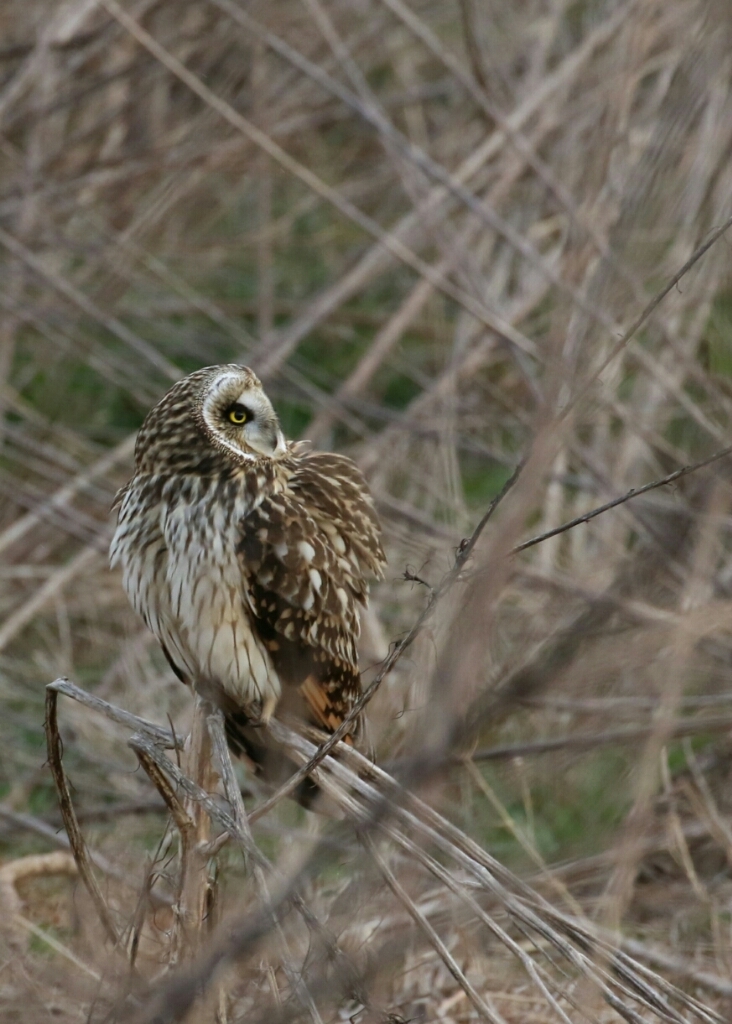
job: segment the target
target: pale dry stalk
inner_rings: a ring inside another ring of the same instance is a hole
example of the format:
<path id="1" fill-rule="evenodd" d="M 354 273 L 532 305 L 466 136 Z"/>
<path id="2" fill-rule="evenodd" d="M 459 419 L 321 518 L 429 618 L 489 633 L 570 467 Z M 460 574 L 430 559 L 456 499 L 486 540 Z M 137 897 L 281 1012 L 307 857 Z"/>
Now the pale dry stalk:
<path id="1" fill-rule="evenodd" d="M 211 826 L 209 814 L 201 803 L 183 794 L 183 808 L 191 824 L 180 829 L 180 877 L 176 928 L 171 947 L 171 962 L 175 963 L 195 956 L 205 938 L 207 918 L 210 910 L 211 886 L 209 875 L 207 845 L 211 838 Z M 211 741 L 207 724 L 208 704 L 197 696 L 188 740 L 183 756 L 183 769 L 188 778 L 208 794 L 214 791 L 218 777 L 213 765 Z"/>

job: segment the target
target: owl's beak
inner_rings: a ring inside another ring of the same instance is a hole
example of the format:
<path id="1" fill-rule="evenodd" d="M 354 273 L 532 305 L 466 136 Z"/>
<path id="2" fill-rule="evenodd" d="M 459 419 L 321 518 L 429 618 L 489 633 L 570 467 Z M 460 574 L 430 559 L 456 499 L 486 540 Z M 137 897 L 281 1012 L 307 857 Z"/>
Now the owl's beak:
<path id="1" fill-rule="evenodd" d="M 280 456 L 285 455 L 287 450 L 285 438 L 279 426 L 276 430 L 275 442 L 273 447 L 274 451 L 274 456 Z"/>
<path id="2" fill-rule="evenodd" d="M 286 453 L 286 443 L 281 430 L 276 422 L 253 424 L 253 429 L 245 428 L 245 435 L 247 444 L 256 451 L 271 458 L 278 458 Z"/>

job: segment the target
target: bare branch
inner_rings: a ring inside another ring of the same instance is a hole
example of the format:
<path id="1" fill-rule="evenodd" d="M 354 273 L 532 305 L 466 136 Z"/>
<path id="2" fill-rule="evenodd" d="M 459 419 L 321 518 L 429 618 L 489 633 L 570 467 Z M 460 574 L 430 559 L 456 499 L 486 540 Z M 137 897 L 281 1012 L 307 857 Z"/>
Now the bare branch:
<path id="1" fill-rule="evenodd" d="M 106 932 L 116 948 L 120 937 L 110 910 L 96 880 L 84 839 L 78 824 L 72 802 L 70 789 L 62 761 L 62 743 L 58 727 L 57 709 L 58 693 L 53 684 L 46 688 L 46 718 L 45 725 L 47 742 L 48 760 L 56 787 L 65 828 L 71 845 L 71 849 L 80 874 Z"/>

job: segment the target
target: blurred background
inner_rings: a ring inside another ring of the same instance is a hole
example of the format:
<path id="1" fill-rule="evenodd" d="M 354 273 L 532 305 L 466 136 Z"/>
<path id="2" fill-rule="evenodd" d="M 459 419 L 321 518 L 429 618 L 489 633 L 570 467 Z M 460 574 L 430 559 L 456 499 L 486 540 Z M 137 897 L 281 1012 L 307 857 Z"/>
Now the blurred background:
<path id="1" fill-rule="evenodd" d="M 523 671 L 530 684 L 482 723 L 473 759 L 442 774 L 430 794 L 455 822 L 517 874 L 555 880 L 584 913 L 622 925 L 638 956 L 714 1005 L 732 994 L 731 960 L 732 492 L 726 460 L 512 557 L 510 547 L 728 445 L 732 395 L 732 240 L 725 235 L 685 276 L 626 345 L 617 340 L 711 231 L 732 213 L 732 8 L 723 0 L 107 0 L 5 0 L 0 9 L 0 573 L 0 852 L 6 862 L 59 845 L 55 792 L 45 763 L 44 685 L 62 674 L 114 704 L 185 732 L 191 704 L 107 566 L 111 499 L 130 474 L 135 433 L 149 409 L 176 378 L 202 365 L 242 361 L 259 373 L 289 436 L 352 456 L 368 478 L 383 525 L 390 566 L 364 621 L 361 655 L 367 681 L 454 563 L 455 553 L 522 458 L 528 467 L 486 530 L 475 566 L 385 682 L 371 708 L 373 738 L 383 762 L 417 753 L 438 712 Z M 65 761 L 89 844 L 128 871 L 157 848 L 166 820 L 119 727 L 67 701 L 62 708 Z M 88 1001 L 69 998 L 69 951 L 94 960 L 80 895 L 66 877 L 18 881 L 24 925 L 3 938 L 10 970 L 0 996 L 3 1020 L 87 1019 Z M 415 944 L 381 984 L 382 997 L 405 1019 L 477 1020 L 449 973 Z M 530 1001 L 507 966 L 481 969 L 507 1020 L 559 1020 Z M 309 827 L 303 811 L 285 803 L 255 826 L 256 839 L 270 853 Z M 473 662 L 446 673 L 461 614 Z M 337 892 L 341 874 L 331 865 L 314 890 Z M 469 940 L 445 921 L 454 949 Z"/>

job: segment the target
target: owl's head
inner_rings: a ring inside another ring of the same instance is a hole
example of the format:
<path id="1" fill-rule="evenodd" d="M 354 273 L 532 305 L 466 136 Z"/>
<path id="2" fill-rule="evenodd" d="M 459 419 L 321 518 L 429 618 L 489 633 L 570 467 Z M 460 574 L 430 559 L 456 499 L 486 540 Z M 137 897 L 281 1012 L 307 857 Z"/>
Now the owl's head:
<path id="1" fill-rule="evenodd" d="M 244 463 L 264 458 L 277 459 L 287 454 L 287 445 L 276 414 L 257 377 L 248 367 L 233 364 L 202 368 L 175 384 L 149 413 L 138 436 L 135 456 L 139 470 L 157 472 L 165 468 L 183 472 L 187 468 L 205 471 L 208 455 L 220 454 Z"/>
<path id="2" fill-rule="evenodd" d="M 250 459 L 262 456 L 273 458 L 281 457 L 286 451 L 285 441 L 277 416 L 256 375 L 247 367 L 230 364 L 210 369 L 216 371 L 203 379 L 196 395 L 197 411 L 204 431 L 212 443 L 241 458 Z"/>

